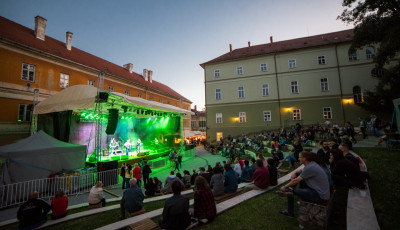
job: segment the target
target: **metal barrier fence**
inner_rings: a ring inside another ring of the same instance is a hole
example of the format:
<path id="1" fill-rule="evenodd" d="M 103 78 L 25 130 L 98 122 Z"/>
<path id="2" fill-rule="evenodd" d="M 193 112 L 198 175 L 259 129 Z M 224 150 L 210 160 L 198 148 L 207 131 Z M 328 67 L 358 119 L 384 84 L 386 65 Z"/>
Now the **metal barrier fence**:
<path id="1" fill-rule="evenodd" d="M 103 181 L 103 187 L 109 187 L 119 183 L 119 168 L 107 171 L 90 173 L 84 175 L 47 178 L 22 182 L 18 183 L 3 185 L 0 186 L 0 208 L 3 208 L 20 204 L 28 200 L 28 196 L 32 191 L 36 191 L 39 193 L 39 197 L 43 199 L 49 199 L 53 197 L 58 190 L 63 189 L 66 195 L 75 195 L 89 192 L 92 187 L 99 181 Z"/>

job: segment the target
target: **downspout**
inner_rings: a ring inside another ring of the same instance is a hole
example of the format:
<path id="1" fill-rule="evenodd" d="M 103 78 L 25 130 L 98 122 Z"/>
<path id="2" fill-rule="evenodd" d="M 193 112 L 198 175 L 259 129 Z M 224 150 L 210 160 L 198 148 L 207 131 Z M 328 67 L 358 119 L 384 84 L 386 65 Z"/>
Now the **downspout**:
<path id="1" fill-rule="evenodd" d="M 276 82 L 277 88 L 278 102 L 279 116 L 280 124 L 280 128 L 282 128 L 282 119 L 281 108 L 280 97 L 279 90 L 278 73 L 276 61 L 276 53 L 274 53 L 274 60 L 275 70 Z"/>
<path id="2" fill-rule="evenodd" d="M 345 111 L 344 112 L 343 97 L 343 93 L 342 89 L 341 76 L 339 62 L 337 48 L 337 43 L 335 46 L 335 50 L 337 65 L 338 76 L 340 89 L 340 102 L 342 110 L 343 122 L 346 122 Z"/>

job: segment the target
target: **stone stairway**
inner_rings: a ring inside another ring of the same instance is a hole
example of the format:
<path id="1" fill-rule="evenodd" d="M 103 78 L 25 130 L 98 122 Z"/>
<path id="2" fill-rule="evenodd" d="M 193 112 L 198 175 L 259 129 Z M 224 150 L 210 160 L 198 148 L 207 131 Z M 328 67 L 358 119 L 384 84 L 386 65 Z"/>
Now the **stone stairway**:
<path id="1" fill-rule="evenodd" d="M 375 136 L 369 135 L 368 135 L 366 139 L 362 139 L 362 136 L 359 135 L 355 138 L 357 138 L 357 142 L 355 145 L 353 142 L 353 147 L 374 147 L 378 142 L 379 138 Z M 383 142 L 380 147 L 381 148 L 386 148 L 386 144 L 387 143 Z"/>

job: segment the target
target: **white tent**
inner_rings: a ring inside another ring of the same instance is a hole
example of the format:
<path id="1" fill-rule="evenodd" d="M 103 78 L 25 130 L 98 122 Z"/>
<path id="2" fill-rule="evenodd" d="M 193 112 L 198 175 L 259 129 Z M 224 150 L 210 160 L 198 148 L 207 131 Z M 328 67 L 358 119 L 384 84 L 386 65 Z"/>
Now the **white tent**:
<path id="1" fill-rule="evenodd" d="M 53 172 L 57 172 L 63 170 L 68 170 L 81 168 L 85 166 L 86 150 L 86 146 L 66 143 L 58 140 L 48 135 L 44 131 L 39 131 L 34 135 L 15 143 L 3 146 L 0 147 L 0 158 L 7 159 L 3 169 L 3 183 L 13 183 L 42 178 L 47 178 Z"/>

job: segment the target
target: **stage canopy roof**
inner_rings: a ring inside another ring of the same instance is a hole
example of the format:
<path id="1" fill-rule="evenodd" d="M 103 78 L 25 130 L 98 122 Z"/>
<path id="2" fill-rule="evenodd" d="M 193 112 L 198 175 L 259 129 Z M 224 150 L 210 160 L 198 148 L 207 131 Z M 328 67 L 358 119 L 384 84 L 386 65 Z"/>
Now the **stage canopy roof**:
<path id="1" fill-rule="evenodd" d="M 61 91 L 34 106 L 34 114 L 42 114 L 71 110 L 94 109 L 95 105 L 95 99 L 97 95 L 97 88 L 90 85 L 75 85 Z M 143 109 L 151 109 L 164 112 L 171 112 L 191 115 L 191 111 L 180 108 L 174 106 L 153 101 L 149 101 L 138 97 L 132 97 L 116 92 L 110 93 L 109 94 L 108 103 L 104 103 L 103 110 L 106 110 L 112 107 L 121 106 L 131 106 Z"/>

